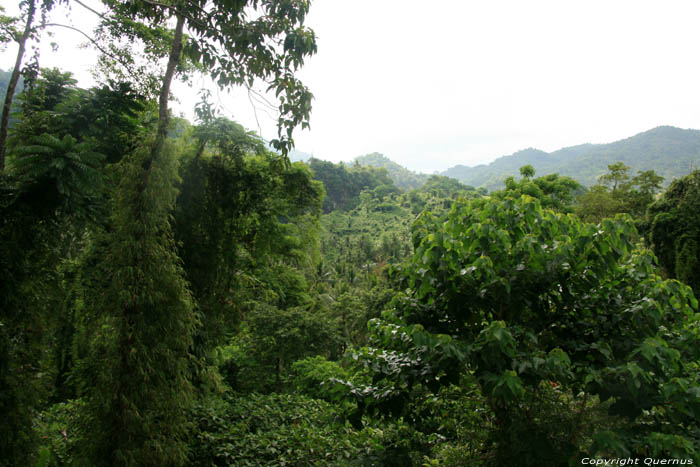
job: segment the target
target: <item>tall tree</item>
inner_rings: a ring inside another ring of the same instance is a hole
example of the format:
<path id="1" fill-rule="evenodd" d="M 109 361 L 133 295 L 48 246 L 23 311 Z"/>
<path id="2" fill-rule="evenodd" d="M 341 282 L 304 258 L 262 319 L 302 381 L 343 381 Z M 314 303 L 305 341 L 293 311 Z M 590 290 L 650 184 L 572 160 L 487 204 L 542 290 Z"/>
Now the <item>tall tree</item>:
<path id="1" fill-rule="evenodd" d="M 311 94 L 294 76 L 294 72 L 316 48 L 313 32 L 302 27 L 309 3 L 305 1 L 175 1 L 162 3 L 145 0 L 125 1 L 105 0 L 110 12 L 103 16 L 102 32 L 117 39 L 125 37 L 150 41 L 154 37 L 167 44 L 167 48 L 152 47 L 156 55 L 168 57 L 159 92 L 159 115 L 155 135 L 145 140 L 132 156 L 124 160 L 120 183 L 114 201 L 110 227 L 105 232 L 95 253 L 100 274 L 105 279 L 91 295 L 92 322 L 97 324 L 90 357 L 85 361 L 86 377 L 99 383 L 88 389 L 83 458 L 92 465 L 184 465 L 187 460 L 186 438 L 188 431 L 186 412 L 192 399 L 192 386 L 188 372 L 194 333 L 197 324 L 192 297 L 175 250 L 170 219 L 174 205 L 177 158 L 176 149 L 168 141 L 170 84 L 185 59 L 205 69 L 223 86 L 243 84 L 251 86 L 256 78 L 267 80 L 280 98 L 279 140 L 274 144 L 285 152 L 292 145 L 291 132 L 297 124 L 308 125 Z M 170 20 L 175 21 L 174 31 L 167 30 Z"/>
<path id="2" fill-rule="evenodd" d="M 15 90 L 20 74 L 21 66 L 25 51 L 27 41 L 32 33 L 32 26 L 36 10 L 36 6 L 37 0 L 29 0 L 21 2 L 20 6 L 26 6 L 26 19 L 24 31 L 16 37 L 18 44 L 18 51 L 16 57 L 14 66 L 5 96 L 0 124 L 0 172 L 4 171 L 6 154 L 6 146 L 10 113 Z"/>
<path id="3" fill-rule="evenodd" d="M 160 89 L 160 129 L 167 109 L 167 91 L 178 66 L 184 71 L 186 62 L 208 73 L 220 87 L 245 86 L 250 89 L 258 79 L 274 91 L 279 100 L 279 138 L 272 142 L 276 148 L 285 152 L 293 146 L 292 131 L 297 126 L 307 127 L 311 106 L 312 93 L 295 77 L 295 71 L 302 66 L 306 57 L 317 51 L 314 32 L 303 25 L 309 9 L 308 0 L 242 1 L 188 1 L 156 2 L 148 0 L 135 0 L 129 1 L 103 0 L 110 9 L 99 29 L 103 38 L 129 37 L 147 42 L 162 41 L 163 37 L 170 37 L 169 61 Z M 174 19 L 177 24 L 172 34 L 165 32 L 168 22 Z M 157 55 L 164 57 L 162 45 L 151 49 Z"/>
<path id="4" fill-rule="evenodd" d="M 616 162 L 616 163 L 608 165 L 609 172 L 600 176 L 599 179 L 600 183 L 607 185 L 611 185 L 612 194 L 616 196 L 617 189 L 622 185 L 629 180 L 629 173 L 630 167 L 621 162 Z"/>
<path id="5" fill-rule="evenodd" d="M 151 163 L 149 181 L 142 190 L 143 162 L 151 158 L 152 141 L 147 141 L 121 164 L 120 183 L 115 196 L 109 228 L 99 239 L 88 263 L 99 279 L 91 283 L 86 298 L 86 322 L 94 324 L 90 355 L 82 364 L 85 369 L 83 379 L 90 384 L 86 399 L 88 406 L 82 452 L 86 463 L 92 465 L 183 465 L 187 460 L 186 443 L 188 428 L 186 413 L 194 396 L 188 376 L 192 338 L 197 322 L 193 302 L 177 256 L 169 220 L 177 192 L 173 182 L 177 168 L 173 145 L 166 143 L 164 155 Z"/>

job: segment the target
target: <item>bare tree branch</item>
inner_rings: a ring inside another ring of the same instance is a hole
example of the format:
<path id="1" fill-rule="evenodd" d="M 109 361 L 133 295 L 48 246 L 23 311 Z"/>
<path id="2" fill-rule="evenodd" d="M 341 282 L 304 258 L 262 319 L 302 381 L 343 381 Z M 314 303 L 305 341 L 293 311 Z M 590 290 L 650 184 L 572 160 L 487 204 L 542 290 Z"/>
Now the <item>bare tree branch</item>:
<path id="1" fill-rule="evenodd" d="M 153 6 L 157 6 L 166 9 L 171 10 L 173 13 L 186 19 L 190 22 L 198 25 L 203 28 L 207 28 L 207 25 L 199 20 L 191 16 L 186 14 L 181 10 L 173 5 L 169 5 L 159 2 L 152 0 L 140 0 Z M 206 11 L 197 6 L 198 9 L 206 14 Z M 212 16 L 208 15 L 208 19 Z"/>
<path id="2" fill-rule="evenodd" d="M 108 56 L 116 61 L 126 68 L 130 73 L 134 74 L 134 71 L 129 64 L 125 62 L 119 57 L 106 50 L 93 38 L 81 30 L 72 26 L 58 23 L 48 23 L 43 26 L 46 27 L 58 27 L 67 29 L 71 30 L 80 34 L 90 41 L 93 45 L 96 48 L 105 55 Z"/>
<path id="3" fill-rule="evenodd" d="M 104 20 L 106 20 L 107 19 L 105 15 L 90 7 L 85 4 L 79 0 L 72 0 L 76 3 L 99 17 Z"/>

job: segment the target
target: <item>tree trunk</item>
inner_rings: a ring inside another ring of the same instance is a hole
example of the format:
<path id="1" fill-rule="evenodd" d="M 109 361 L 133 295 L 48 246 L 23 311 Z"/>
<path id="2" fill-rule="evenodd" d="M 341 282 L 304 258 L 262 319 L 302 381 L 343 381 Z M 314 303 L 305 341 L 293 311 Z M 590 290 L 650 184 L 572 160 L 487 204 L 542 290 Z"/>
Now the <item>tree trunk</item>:
<path id="1" fill-rule="evenodd" d="M 182 48 L 184 21 L 184 17 L 178 14 L 174 38 L 165 75 L 164 74 L 163 82 L 159 99 L 159 122 L 155 141 L 152 150 L 151 159 L 158 157 L 167 136 L 169 120 L 169 114 L 168 103 L 171 83 L 174 76 L 175 69 L 179 61 Z"/>
<path id="2" fill-rule="evenodd" d="M 28 8 L 25 28 L 23 34 L 18 40 L 19 46 L 14 68 L 8 85 L 2 112 L 0 127 L 0 172 L 4 171 L 5 165 L 6 147 L 8 131 L 10 113 L 15 90 L 19 78 L 21 65 L 26 46 L 26 42 L 30 34 L 36 7 L 36 0 L 30 0 Z"/>
<path id="3" fill-rule="evenodd" d="M 177 22 L 173 41 L 165 74 L 163 78 L 162 86 L 159 98 L 159 118 L 157 131 L 155 140 L 151 149 L 151 156 L 143 161 L 144 177 L 141 187 L 141 191 L 145 189 L 148 179 L 153 161 L 160 156 L 167 136 L 169 121 L 169 114 L 168 103 L 171 83 L 174 76 L 175 69 L 179 61 L 182 48 L 183 32 L 185 19 L 183 15 L 177 14 Z"/>

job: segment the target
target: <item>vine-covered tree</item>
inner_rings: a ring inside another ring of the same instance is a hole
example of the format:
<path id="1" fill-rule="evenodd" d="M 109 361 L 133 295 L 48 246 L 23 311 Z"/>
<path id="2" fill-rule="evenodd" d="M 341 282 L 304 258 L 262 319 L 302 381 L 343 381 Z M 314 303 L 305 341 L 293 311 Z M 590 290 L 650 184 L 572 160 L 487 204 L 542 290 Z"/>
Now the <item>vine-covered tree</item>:
<path id="1" fill-rule="evenodd" d="M 144 1 L 119 2 L 108 0 L 109 13 L 102 16 L 101 31 L 119 39 L 126 37 L 165 44 L 149 50 L 168 59 L 159 90 L 159 114 L 154 136 L 144 139 L 134 153 L 125 159 L 113 204 L 110 224 L 101 237 L 96 268 L 107 281 L 94 286 L 89 297 L 90 313 L 96 326 L 90 354 L 85 360 L 85 377 L 98 382 L 87 391 L 88 410 L 84 427 L 83 459 L 95 465 L 182 465 L 186 463 L 188 426 L 186 414 L 192 400 L 192 385 L 188 376 L 194 334 L 197 324 L 193 300 L 176 252 L 169 216 L 175 205 L 176 149 L 168 142 L 170 85 L 183 56 L 204 69 L 222 86 L 251 84 L 256 78 L 268 81 L 280 98 L 280 140 L 274 144 L 285 152 L 290 147 L 293 127 L 308 124 L 311 95 L 293 73 L 316 48 L 313 32 L 302 26 L 308 7 L 308 2 L 203 2 L 175 1 L 167 3 Z M 167 31 L 169 19 L 175 20 L 175 30 Z"/>
<path id="2" fill-rule="evenodd" d="M 82 458 L 90 465 L 183 465 L 187 458 L 186 443 L 189 425 L 185 414 L 192 401 L 193 389 L 188 377 L 192 339 L 197 323 L 192 299 L 177 256 L 169 220 L 177 192 L 173 184 L 177 169 L 175 156 L 162 157 L 152 166 L 150 181 L 143 191 L 136 186 L 142 182 L 142 162 L 151 156 L 148 140 L 123 164 L 107 230 L 101 234 L 94 248 L 94 260 L 87 262 L 100 278 L 92 283 L 85 297 L 86 306 L 83 320 L 89 324 L 90 352 L 82 363 L 82 378 L 87 385 L 87 408 L 83 428 Z"/>
<path id="3" fill-rule="evenodd" d="M 176 239 L 181 245 L 179 249 L 186 275 L 198 304 L 202 324 L 197 333 L 197 351 L 202 356 L 212 352 L 216 346 L 224 344 L 249 307 L 244 305 L 255 300 L 256 295 L 284 287 L 276 287 L 270 284 L 279 281 L 297 265 L 299 270 L 309 266 L 317 243 L 317 226 L 323 192 L 321 184 L 312 179 L 310 170 L 301 163 L 286 165 L 283 158 L 270 152 L 259 138 L 244 131 L 241 126 L 224 119 L 218 119 L 210 125 L 203 125 L 195 129 L 194 153 L 185 158 L 181 171 L 182 178 L 181 191 L 174 213 Z M 300 305 L 292 299 L 294 295 L 290 287 L 283 293 L 289 296 L 287 303 L 275 303 L 280 307 Z"/>
<path id="4" fill-rule="evenodd" d="M 629 179 L 629 173 L 630 167 L 621 162 L 618 162 L 608 165 L 608 173 L 604 174 L 599 177 L 599 182 L 604 185 L 610 186 L 613 194 L 616 194 L 618 188 L 624 185 Z"/>

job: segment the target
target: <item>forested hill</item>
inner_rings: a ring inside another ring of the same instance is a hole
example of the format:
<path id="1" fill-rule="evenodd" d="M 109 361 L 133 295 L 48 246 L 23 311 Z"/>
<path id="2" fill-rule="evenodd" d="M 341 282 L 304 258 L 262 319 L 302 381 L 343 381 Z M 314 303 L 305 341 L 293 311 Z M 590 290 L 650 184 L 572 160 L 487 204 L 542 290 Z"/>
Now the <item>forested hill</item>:
<path id="1" fill-rule="evenodd" d="M 598 177 L 606 173 L 610 164 L 622 162 L 630 167 L 632 175 L 639 171 L 652 170 L 664 177 L 666 184 L 689 173 L 700 165 L 700 130 L 684 129 L 668 126 L 661 126 L 616 142 L 605 144 L 583 144 L 560 149 L 550 153 L 533 148 L 525 149 L 497 159 L 490 163 L 472 167 L 458 165 L 444 171 L 441 175 L 455 179 L 466 185 L 485 189 L 489 191 L 503 188 L 505 179 L 510 176 L 518 176 L 520 167 L 530 164 L 538 175 L 556 174 L 568 176 L 588 187 L 598 183 Z M 377 152 L 354 158 L 353 163 L 363 167 L 384 168 L 396 187 L 406 190 L 419 188 L 428 180 L 429 175 L 411 171 Z"/>
<path id="2" fill-rule="evenodd" d="M 374 153 L 356 157 L 353 161 L 362 166 L 369 166 L 381 168 L 385 168 L 389 176 L 393 181 L 396 186 L 404 190 L 408 190 L 420 188 L 428 179 L 429 175 L 421 173 L 415 173 L 400 165 L 382 154 L 374 152 Z"/>
<path id="3" fill-rule="evenodd" d="M 509 176 L 517 176 L 520 167 L 531 164 L 539 175 L 555 173 L 572 177 L 588 187 L 596 183 L 599 176 L 607 172 L 607 165 L 620 161 L 631 167 L 633 173 L 642 170 L 652 170 L 664 177 L 667 183 L 676 178 L 686 175 L 700 165 L 700 131 L 666 126 L 661 126 L 622 140 L 607 144 L 584 144 L 561 149 L 550 153 L 531 148 L 520 151 L 508 156 L 501 157 L 487 165 L 480 165 L 473 167 L 458 165 L 445 171 L 442 175 L 455 178 L 465 184 L 492 190 L 502 187 L 504 179 Z"/>
<path id="4" fill-rule="evenodd" d="M 393 193 L 399 192 L 384 168 L 371 167 L 364 167 L 357 164 L 347 167 L 342 163 L 338 164 L 313 158 L 306 162 L 314 174 L 314 178 L 322 182 L 326 193 L 323 203 L 323 212 L 328 213 L 334 210 L 347 210 L 355 208 L 360 200 L 359 195 L 364 190 L 370 190 L 380 197 Z"/>

